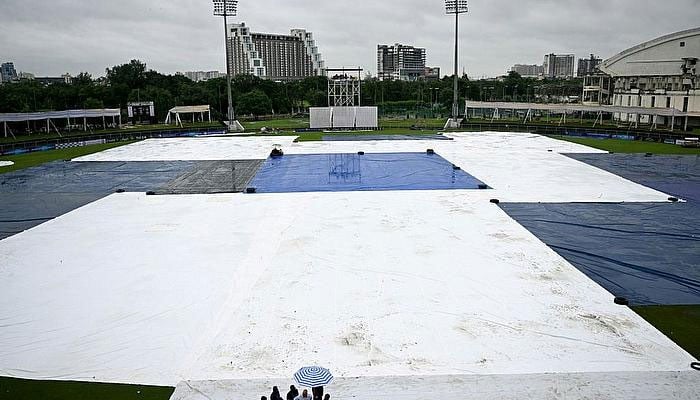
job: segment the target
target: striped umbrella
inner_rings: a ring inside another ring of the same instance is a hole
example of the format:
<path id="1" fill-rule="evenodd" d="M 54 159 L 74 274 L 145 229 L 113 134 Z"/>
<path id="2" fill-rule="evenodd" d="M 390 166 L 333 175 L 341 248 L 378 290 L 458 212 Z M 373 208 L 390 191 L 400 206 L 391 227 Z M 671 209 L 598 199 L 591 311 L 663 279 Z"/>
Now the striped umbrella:
<path id="1" fill-rule="evenodd" d="M 299 385 L 313 388 L 328 385 L 334 380 L 333 376 L 328 369 L 316 366 L 306 367 L 302 368 L 294 374 L 294 379 Z"/>

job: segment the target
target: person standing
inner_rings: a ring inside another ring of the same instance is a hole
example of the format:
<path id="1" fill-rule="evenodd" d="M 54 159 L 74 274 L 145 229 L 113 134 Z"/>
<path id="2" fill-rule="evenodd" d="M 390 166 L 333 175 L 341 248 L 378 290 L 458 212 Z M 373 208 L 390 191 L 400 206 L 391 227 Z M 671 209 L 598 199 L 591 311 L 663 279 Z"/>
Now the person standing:
<path id="1" fill-rule="evenodd" d="M 308 390 L 304 389 L 302 393 L 302 395 L 296 397 L 295 400 L 312 400 L 312 397 L 308 395 Z"/>
<path id="2" fill-rule="evenodd" d="M 279 390 L 277 386 L 274 386 L 272 392 L 270 396 L 270 400 L 283 400 L 283 399 L 280 394 Z"/>
<path id="3" fill-rule="evenodd" d="M 324 390 L 325 389 L 321 386 L 317 387 L 312 388 L 313 400 L 323 400 Z"/>
<path id="4" fill-rule="evenodd" d="M 286 399 L 289 400 L 295 400 L 298 395 L 299 397 L 299 393 L 298 391 L 294 385 L 292 385 L 290 386 L 290 390 L 287 394 Z"/>

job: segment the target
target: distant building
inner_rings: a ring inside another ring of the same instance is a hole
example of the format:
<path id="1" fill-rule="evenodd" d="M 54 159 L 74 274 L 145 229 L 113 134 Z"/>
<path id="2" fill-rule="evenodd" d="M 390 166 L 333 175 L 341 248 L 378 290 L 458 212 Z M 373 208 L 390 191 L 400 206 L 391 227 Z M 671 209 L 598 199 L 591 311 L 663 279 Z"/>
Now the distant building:
<path id="1" fill-rule="evenodd" d="M 599 69 L 612 78 L 614 85 L 613 105 L 658 108 L 673 108 L 683 114 L 676 117 L 651 117 L 647 115 L 639 115 L 619 113 L 614 115 L 615 119 L 626 122 L 638 122 L 669 126 L 673 123 L 675 127 L 700 127 L 700 70 L 698 66 L 700 58 L 700 27 L 663 36 L 641 44 L 624 51 L 601 63 Z"/>
<path id="2" fill-rule="evenodd" d="M 189 72 L 178 73 L 184 76 L 193 81 L 198 82 L 207 81 L 211 79 L 215 79 L 227 76 L 226 74 L 218 71 L 187 71 Z"/>
<path id="3" fill-rule="evenodd" d="M 290 35 L 259 33 L 252 33 L 245 23 L 228 25 L 228 41 L 231 57 L 228 61 L 233 75 L 250 74 L 265 79 L 277 81 L 293 81 L 324 74 L 324 62 L 313 37 L 312 33 L 302 29 L 292 29 Z"/>
<path id="4" fill-rule="evenodd" d="M 544 76 L 548 78 L 570 78 L 575 76 L 575 55 L 571 54 L 549 54 L 544 56 L 544 62 L 543 66 L 544 72 Z"/>
<path id="5" fill-rule="evenodd" d="M 530 65 L 516 64 L 511 68 L 511 72 L 515 72 L 523 77 L 530 78 L 536 78 L 542 76 L 544 73 L 544 67 L 540 65 Z"/>
<path id="6" fill-rule="evenodd" d="M 31 73 L 25 72 L 20 72 L 18 75 L 19 79 L 22 80 L 33 80 L 35 79 L 35 75 Z"/>
<path id="7" fill-rule="evenodd" d="M 58 77 L 35 77 L 34 80 L 46 86 L 56 84 L 72 84 L 72 76 L 69 74 L 65 74 Z"/>
<path id="8" fill-rule="evenodd" d="M 7 62 L 0 65 L 0 82 L 5 83 L 14 81 L 18 80 L 18 76 L 13 63 L 11 62 Z"/>
<path id="9" fill-rule="evenodd" d="M 399 44 L 392 45 L 377 45 L 377 72 L 379 80 L 391 80 L 414 81 L 420 79 L 425 75 L 426 63 L 426 49 Z"/>
<path id="10" fill-rule="evenodd" d="M 601 58 L 597 57 L 591 53 L 590 58 L 584 59 L 579 59 L 578 64 L 577 77 L 583 77 L 594 74 L 596 72 L 597 68 L 602 62 Z"/>
<path id="11" fill-rule="evenodd" d="M 437 80 L 441 79 L 441 71 L 440 67 L 426 67 L 425 69 L 424 67 L 424 72 L 422 78 L 426 80 Z"/>

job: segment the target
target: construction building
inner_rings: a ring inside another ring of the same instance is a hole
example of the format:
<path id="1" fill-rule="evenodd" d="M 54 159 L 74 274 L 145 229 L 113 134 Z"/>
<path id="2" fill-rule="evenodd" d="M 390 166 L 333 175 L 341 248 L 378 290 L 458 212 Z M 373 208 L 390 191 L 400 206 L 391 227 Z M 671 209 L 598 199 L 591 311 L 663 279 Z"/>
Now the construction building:
<path id="1" fill-rule="evenodd" d="M 426 49 L 399 44 L 391 45 L 377 45 L 377 72 L 379 80 L 391 80 L 414 81 L 423 78 L 426 72 Z"/>
<path id="2" fill-rule="evenodd" d="M 602 59 L 598 57 L 593 54 L 588 58 L 579 59 L 578 64 L 577 77 L 583 77 L 594 74 L 597 70 L 597 66 L 598 67 L 602 61 Z"/>

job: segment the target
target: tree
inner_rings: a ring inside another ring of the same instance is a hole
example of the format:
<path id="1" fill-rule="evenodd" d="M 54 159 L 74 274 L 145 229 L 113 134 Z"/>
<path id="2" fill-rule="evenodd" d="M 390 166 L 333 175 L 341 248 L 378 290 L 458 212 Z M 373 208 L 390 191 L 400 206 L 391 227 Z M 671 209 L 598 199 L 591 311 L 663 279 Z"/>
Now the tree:
<path id="1" fill-rule="evenodd" d="M 144 88 L 146 83 L 146 71 L 147 67 L 145 63 L 143 63 L 138 60 L 131 60 L 130 63 L 117 66 L 106 70 L 108 82 L 112 85 L 117 85 L 122 84 L 127 86 L 132 89 L 140 88 Z"/>
<path id="2" fill-rule="evenodd" d="M 244 94 L 239 97 L 237 107 L 239 114 L 246 115 L 253 115 L 257 116 L 270 114 L 272 110 L 272 103 L 269 97 L 265 93 L 260 90 L 254 90 L 245 94 Z"/>

